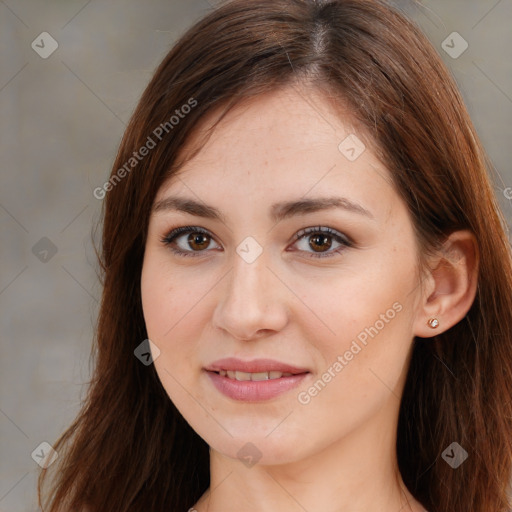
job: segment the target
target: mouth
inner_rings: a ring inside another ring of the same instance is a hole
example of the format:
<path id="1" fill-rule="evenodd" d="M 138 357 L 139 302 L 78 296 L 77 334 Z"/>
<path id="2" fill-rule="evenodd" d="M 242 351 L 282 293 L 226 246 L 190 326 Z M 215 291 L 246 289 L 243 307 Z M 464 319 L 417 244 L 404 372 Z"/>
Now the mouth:
<path id="1" fill-rule="evenodd" d="M 294 366 L 277 360 L 269 359 L 256 359 L 249 361 L 231 357 L 218 360 L 205 367 L 206 370 L 218 373 L 229 378 L 233 378 L 239 380 L 267 380 L 277 378 L 284 376 L 295 375 L 309 372 L 308 368 Z"/>
<path id="2" fill-rule="evenodd" d="M 305 372 L 297 373 L 274 371 L 254 372 L 254 373 L 235 370 L 236 371 L 228 370 L 221 370 L 212 372 L 224 377 L 234 380 L 241 381 L 259 381 L 272 380 L 279 379 L 283 377 L 290 377 L 294 375 L 301 375 L 310 372 Z"/>
<path id="3" fill-rule="evenodd" d="M 254 402 L 268 400 L 294 388 L 300 384 L 311 372 L 306 369 L 293 366 L 275 360 L 263 359 L 248 361 L 232 358 L 217 361 L 204 369 L 216 389 L 226 396 L 234 400 L 248 402 Z"/>

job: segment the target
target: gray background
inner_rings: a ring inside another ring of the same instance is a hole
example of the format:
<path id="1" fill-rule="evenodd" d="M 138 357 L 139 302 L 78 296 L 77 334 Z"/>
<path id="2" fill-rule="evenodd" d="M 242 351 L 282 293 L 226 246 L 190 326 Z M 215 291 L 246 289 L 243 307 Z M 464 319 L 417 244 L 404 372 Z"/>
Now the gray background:
<path id="1" fill-rule="evenodd" d="M 96 277 L 96 261 L 91 242 L 92 228 L 99 219 L 101 203 L 91 192 L 106 181 L 121 135 L 139 97 L 155 68 L 177 37 L 216 3 L 212 0 L 137 0 L 74 0 L 70 1 L 0 0 L 0 182 L 0 312 L 1 318 L 0 377 L 0 510 L 14 512 L 37 510 L 35 488 L 38 467 L 30 455 L 43 440 L 52 444 L 76 415 L 89 373 L 89 353 L 101 290 Z M 478 131 L 498 173 L 494 186 L 510 227 L 512 223 L 512 203 L 506 189 L 512 186 L 510 124 L 512 117 L 511 0 L 430 0 L 417 5 L 405 0 L 397 3 L 421 25 L 455 76 Z M 470 46 L 460 57 L 453 59 L 440 46 L 451 32 L 458 31 Z M 49 32 L 58 43 L 57 51 L 43 60 L 30 45 L 43 32 Z"/>

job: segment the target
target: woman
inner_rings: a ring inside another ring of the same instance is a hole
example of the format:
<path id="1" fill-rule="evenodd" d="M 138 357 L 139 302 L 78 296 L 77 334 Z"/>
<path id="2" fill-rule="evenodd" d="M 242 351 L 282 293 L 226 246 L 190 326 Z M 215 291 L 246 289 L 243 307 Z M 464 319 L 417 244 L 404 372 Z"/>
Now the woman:
<path id="1" fill-rule="evenodd" d="M 109 181 L 94 194 L 105 197 L 101 262 L 104 290 L 97 332 L 97 361 L 87 400 L 79 416 L 54 446 L 60 458 L 39 477 L 43 510 L 186 511 L 269 510 L 489 512 L 508 511 L 512 453 L 512 261 L 502 215 L 493 194 L 486 158 L 456 86 L 433 47 L 413 24 L 383 2 L 371 0 L 233 0 L 203 18 L 179 40 L 161 64 L 142 97 L 123 138 Z M 56 467 L 59 471 L 45 502 L 42 498 L 43 478 Z"/>

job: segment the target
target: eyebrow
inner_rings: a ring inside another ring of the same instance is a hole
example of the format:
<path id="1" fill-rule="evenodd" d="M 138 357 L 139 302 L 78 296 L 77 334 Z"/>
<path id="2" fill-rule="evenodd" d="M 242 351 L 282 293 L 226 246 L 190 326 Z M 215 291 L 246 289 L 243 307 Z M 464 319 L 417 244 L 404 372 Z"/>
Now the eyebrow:
<path id="1" fill-rule="evenodd" d="M 272 221 L 276 223 L 288 218 L 295 216 L 302 215 L 335 208 L 339 208 L 347 211 L 365 216 L 375 221 L 375 219 L 372 213 L 361 205 L 343 197 L 317 197 L 319 198 L 303 199 L 280 202 L 272 205 L 270 211 L 270 217 Z M 181 211 L 196 216 L 220 221 L 225 224 L 227 223 L 223 214 L 216 208 L 207 204 L 198 202 L 192 199 L 174 196 L 169 196 L 156 202 L 152 208 L 153 212 L 168 211 Z"/>

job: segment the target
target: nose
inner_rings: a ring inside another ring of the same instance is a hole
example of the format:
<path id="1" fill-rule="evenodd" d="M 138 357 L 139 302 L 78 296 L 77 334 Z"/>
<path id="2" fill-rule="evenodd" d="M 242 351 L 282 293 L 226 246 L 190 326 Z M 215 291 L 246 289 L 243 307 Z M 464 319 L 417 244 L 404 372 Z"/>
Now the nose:
<path id="1" fill-rule="evenodd" d="M 283 329 L 288 321 L 288 310 L 286 301 L 290 298 L 290 293 L 268 265 L 268 259 L 264 252 L 254 261 L 249 263 L 235 253 L 233 267 L 224 281 L 220 293 L 220 298 L 213 315 L 213 326 L 227 332 L 231 336 L 237 339 L 247 341 L 270 335 Z"/>

